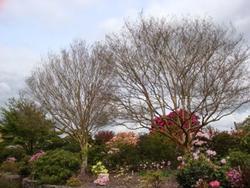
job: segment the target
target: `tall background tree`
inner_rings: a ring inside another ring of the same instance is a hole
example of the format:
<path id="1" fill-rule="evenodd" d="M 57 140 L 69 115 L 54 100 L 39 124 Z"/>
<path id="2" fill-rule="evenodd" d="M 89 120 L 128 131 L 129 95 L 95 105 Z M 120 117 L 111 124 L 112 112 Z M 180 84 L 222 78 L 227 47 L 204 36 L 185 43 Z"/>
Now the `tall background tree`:
<path id="1" fill-rule="evenodd" d="M 222 118 L 234 112 L 244 104 L 249 103 L 249 50 L 242 37 L 236 34 L 233 28 L 218 25 L 207 19 L 193 19 L 171 20 L 150 18 L 148 19 L 141 17 L 138 22 L 132 23 L 126 23 L 123 30 L 117 34 L 109 35 L 107 38 L 108 51 L 106 53 L 106 60 L 114 64 L 119 81 L 118 104 L 120 111 L 120 121 L 127 125 L 132 123 L 145 128 L 150 128 L 155 122 L 155 118 L 161 118 L 163 123 L 160 131 L 186 149 L 190 147 L 193 138 L 196 133 L 205 126 Z M 169 120 L 174 124 L 178 134 L 166 125 L 170 125 Z M 199 121 L 193 124 L 192 119 L 199 116 Z M 173 112 L 172 116 L 166 116 L 168 112 Z M 183 132 L 180 137 L 179 131 Z"/>
<path id="2" fill-rule="evenodd" d="M 62 50 L 60 54 L 50 54 L 42 66 L 33 72 L 32 76 L 27 81 L 27 83 L 33 96 L 56 122 L 55 127 L 68 135 L 78 143 L 81 149 L 81 154 L 82 162 L 81 173 L 84 174 L 87 166 L 87 160 L 89 141 L 89 137 L 92 132 L 105 125 L 111 120 L 111 115 L 110 111 L 112 108 L 111 100 L 114 93 L 114 87 L 112 77 L 112 67 L 103 61 L 102 60 L 100 55 L 104 50 L 102 46 L 98 44 L 96 44 L 91 47 L 87 47 L 83 41 L 76 41 L 71 45 L 69 49 Z"/>
<path id="3" fill-rule="evenodd" d="M 41 145 L 45 140 L 52 130 L 53 123 L 46 118 L 45 114 L 35 103 L 22 99 L 17 99 L 11 98 L 5 107 L 1 109 L 2 115 L 1 123 L 0 128 L 0 132 L 2 135 L 3 141 L 5 145 L 21 145 L 25 150 L 27 154 L 34 154 L 35 150 L 40 149 Z"/>

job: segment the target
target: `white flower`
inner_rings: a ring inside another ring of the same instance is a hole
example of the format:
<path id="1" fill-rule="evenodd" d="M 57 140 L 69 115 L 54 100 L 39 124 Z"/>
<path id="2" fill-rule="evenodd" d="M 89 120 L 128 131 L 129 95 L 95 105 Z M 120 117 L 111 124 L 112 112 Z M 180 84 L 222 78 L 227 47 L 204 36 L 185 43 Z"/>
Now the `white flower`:
<path id="1" fill-rule="evenodd" d="M 178 156 L 177 159 L 178 161 L 182 161 L 183 159 L 183 157 L 182 156 Z"/>
<path id="2" fill-rule="evenodd" d="M 199 159 L 199 157 L 198 153 L 193 153 L 193 157 L 195 160 Z"/>

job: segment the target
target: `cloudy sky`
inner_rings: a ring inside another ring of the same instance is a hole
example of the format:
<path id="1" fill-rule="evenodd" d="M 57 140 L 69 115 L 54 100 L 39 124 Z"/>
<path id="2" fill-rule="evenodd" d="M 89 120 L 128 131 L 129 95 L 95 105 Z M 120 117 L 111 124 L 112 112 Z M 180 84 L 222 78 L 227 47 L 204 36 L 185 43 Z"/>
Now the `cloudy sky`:
<path id="1" fill-rule="evenodd" d="M 141 10 L 147 16 L 163 16 L 167 17 L 176 16 L 191 16 L 212 17 L 216 22 L 226 24 L 232 23 L 239 33 L 243 33 L 247 41 L 250 41 L 250 0 L 151 0 L 0 0 L 0 105 L 3 105 L 9 97 L 16 96 L 19 90 L 25 86 L 24 80 L 28 77 L 32 69 L 39 64 L 41 58 L 51 51 L 57 51 L 67 46 L 73 39 L 83 39 L 90 43 L 96 40 L 103 40 L 105 33 L 117 31 L 121 26 L 125 20 L 132 20 L 136 18 Z M 240 121 L 246 117 L 250 112 L 244 111 L 235 114 L 219 122 L 220 128 L 228 128 L 233 125 L 233 121 Z"/>

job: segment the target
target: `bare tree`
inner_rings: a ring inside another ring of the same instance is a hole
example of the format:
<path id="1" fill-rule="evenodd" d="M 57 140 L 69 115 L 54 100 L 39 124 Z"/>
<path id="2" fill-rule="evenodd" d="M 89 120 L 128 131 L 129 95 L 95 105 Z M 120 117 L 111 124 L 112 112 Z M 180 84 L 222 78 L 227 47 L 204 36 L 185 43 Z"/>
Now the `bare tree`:
<path id="1" fill-rule="evenodd" d="M 69 50 L 62 50 L 60 54 L 50 54 L 41 67 L 37 69 L 27 81 L 30 91 L 36 99 L 46 110 L 56 123 L 56 128 L 67 134 L 78 142 L 81 149 L 82 163 L 81 172 L 84 173 L 87 165 L 88 139 L 92 132 L 109 122 L 112 113 L 108 113 L 112 107 L 111 100 L 114 90 L 112 79 L 112 68 L 106 63 L 101 60 L 100 55 L 104 48 L 97 44 L 90 48 L 87 47 L 83 41 L 76 41 L 71 46 Z"/>
<path id="2" fill-rule="evenodd" d="M 249 102 L 249 50 L 242 37 L 237 35 L 232 27 L 225 28 L 210 21 L 205 19 L 187 19 L 168 21 L 166 19 L 142 18 L 136 23 L 126 23 L 121 33 L 111 35 L 107 36 L 107 43 L 109 47 L 109 52 L 106 52 L 106 60 L 114 62 L 119 81 L 118 104 L 120 111 L 120 121 L 126 125 L 131 124 L 135 124 L 140 127 L 150 128 L 153 123 L 156 116 L 163 116 L 170 111 L 175 112 L 179 109 L 186 111 L 190 115 L 186 119 L 190 124 L 189 128 L 184 127 L 184 122 L 179 120 L 175 121 L 176 127 L 183 133 L 181 137 L 175 134 L 167 126 L 164 134 L 188 150 L 195 134 L 202 128 L 212 122 L 217 121 L 226 116 L 232 113 L 244 104 Z M 200 117 L 200 124 L 194 129 L 191 125 L 191 118 L 196 114 Z"/>

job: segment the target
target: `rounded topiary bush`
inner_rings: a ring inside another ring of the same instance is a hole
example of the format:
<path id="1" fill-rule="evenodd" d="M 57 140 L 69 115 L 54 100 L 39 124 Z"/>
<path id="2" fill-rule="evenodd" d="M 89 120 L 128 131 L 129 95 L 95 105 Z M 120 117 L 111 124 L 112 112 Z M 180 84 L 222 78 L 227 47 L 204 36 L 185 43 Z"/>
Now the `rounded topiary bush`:
<path id="1" fill-rule="evenodd" d="M 33 171 L 34 178 L 40 182 L 38 183 L 45 184 L 65 184 L 67 179 L 77 172 L 79 170 L 80 166 L 80 161 L 79 156 L 71 152 L 62 150 L 55 150 L 49 152 L 34 162 Z"/>

